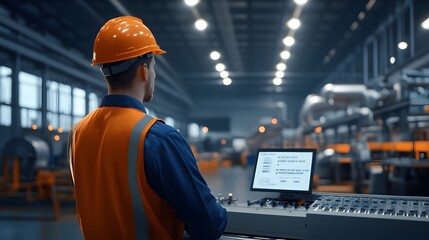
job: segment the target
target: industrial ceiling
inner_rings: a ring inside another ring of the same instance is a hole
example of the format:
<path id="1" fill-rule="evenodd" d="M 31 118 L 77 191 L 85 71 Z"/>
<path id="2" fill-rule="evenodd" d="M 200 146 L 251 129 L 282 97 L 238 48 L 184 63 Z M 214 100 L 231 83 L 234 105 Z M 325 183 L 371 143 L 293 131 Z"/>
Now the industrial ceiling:
<path id="1" fill-rule="evenodd" d="M 99 29 L 108 19 L 122 15 L 134 15 L 141 18 L 152 31 L 158 43 L 167 53 L 158 61 L 164 70 L 168 71 L 170 78 L 169 83 L 173 88 L 180 86 L 179 94 L 185 94 L 187 101 L 198 105 L 199 102 L 210 102 L 214 105 L 221 99 L 232 99 L 237 104 L 250 102 L 254 99 L 283 99 L 279 96 L 303 99 L 308 94 L 318 90 L 327 77 L 344 58 L 367 38 L 396 6 L 399 1 L 381 0 L 310 0 L 304 5 L 300 6 L 291 0 L 202 0 L 194 7 L 187 6 L 183 0 L 158 0 L 154 1 L 120 0 L 89 1 L 81 0 L 45 0 L 41 1 L 25 0 L 3 0 L 1 4 L 4 11 L 8 11 L 9 16 L 32 30 L 57 42 L 63 47 L 79 54 L 90 64 L 93 41 Z M 277 71 L 276 67 L 281 61 L 287 65 L 281 84 L 277 86 L 272 83 Z M 219 63 L 223 63 L 232 82 L 229 86 L 223 84 L 220 74 L 215 67 Z M 285 23 L 295 16 L 302 22 L 298 29 L 292 31 Z M 198 31 L 194 25 L 197 18 L 202 18 L 209 24 L 204 31 Z M 284 38 L 292 34 L 295 39 L 294 45 L 287 47 L 283 42 Z M 215 50 L 222 55 L 217 61 L 210 59 L 210 53 Z M 290 58 L 285 60 L 279 56 L 284 49 L 290 51 Z M 416 18 L 421 19 L 424 14 L 420 8 L 416 10 Z M 415 0 L 422 6 L 429 8 L 424 0 Z M 161 74 L 160 81 L 165 81 Z"/>

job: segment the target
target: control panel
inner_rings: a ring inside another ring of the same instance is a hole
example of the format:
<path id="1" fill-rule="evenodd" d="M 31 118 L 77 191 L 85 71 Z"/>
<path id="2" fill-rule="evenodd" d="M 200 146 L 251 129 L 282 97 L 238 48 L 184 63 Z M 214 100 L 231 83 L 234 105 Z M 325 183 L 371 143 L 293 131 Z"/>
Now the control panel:
<path id="1" fill-rule="evenodd" d="M 340 196 L 324 195 L 312 205 L 312 211 L 321 211 L 327 213 L 365 214 L 380 216 L 394 216 L 412 218 L 428 218 L 429 208 L 429 200 L 421 200 L 397 197 L 391 197 L 387 196 L 383 197 L 373 197 L 367 196 L 363 197 L 359 196 Z"/>
<path id="2" fill-rule="evenodd" d="M 312 194 L 314 200 L 310 201 L 264 198 L 240 203 L 230 195 L 219 202 L 226 208 L 228 215 L 228 222 L 225 232 L 227 233 L 276 238 L 309 239 L 429 239 L 429 198 L 423 197 L 392 196 L 355 194 Z"/>

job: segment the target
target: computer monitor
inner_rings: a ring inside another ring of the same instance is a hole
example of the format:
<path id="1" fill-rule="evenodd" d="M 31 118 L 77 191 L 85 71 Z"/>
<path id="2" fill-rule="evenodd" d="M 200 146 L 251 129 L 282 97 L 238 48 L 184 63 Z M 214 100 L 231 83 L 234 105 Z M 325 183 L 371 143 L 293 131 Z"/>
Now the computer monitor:
<path id="1" fill-rule="evenodd" d="M 287 149 L 282 148 L 280 149 L 259 149 L 257 155 L 256 163 L 250 190 L 253 191 L 263 191 L 285 193 L 308 194 L 312 194 L 312 189 L 313 177 L 316 153 L 316 149 L 293 148 Z"/>

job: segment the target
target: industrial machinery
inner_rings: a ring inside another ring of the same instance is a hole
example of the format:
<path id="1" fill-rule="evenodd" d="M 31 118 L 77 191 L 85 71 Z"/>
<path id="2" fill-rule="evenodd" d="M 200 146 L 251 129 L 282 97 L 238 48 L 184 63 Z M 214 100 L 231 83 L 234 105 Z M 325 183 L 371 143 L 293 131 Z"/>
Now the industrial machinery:
<path id="1" fill-rule="evenodd" d="M 365 193 L 372 189 L 379 189 L 381 194 L 386 192 L 377 187 L 371 186 L 371 177 L 380 178 L 374 174 L 389 174 L 376 170 L 381 168 L 381 161 L 385 159 L 407 157 L 405 158 L 426 159 L 428 154 L 428 148 L 420 147 L 429 144 L 428 137 L 429 118 L 427 114 L 429 110 L 429 92 L 426 88 L 429 84 L 429 75 L 424 71 L 404 69 L 401 73 L 401 79 L 387 79 L 369 87 L 362 84 L 326 84 L 321 90 L 319 94 L 310 94 L 305 100 L 300 113 L 300 125 L 296 132 L 300 146 L 319 148 L 320 152 L 316 161 L 316 174 L 320 178 L 320 183 L 335 184 L 351 183 L 353 187 L 352 192 Z M 429 169 L 419 169 L 419 174 L 426 178 L 429 173 Z M 409 168 L 401 171 L 408 171 L 406 175 L 412 174 L 417 170 Z M 348 145 L 348 151 L 337 147 L 340 145 Z M 383 170 L 397 170 L 393 168 Z M 393 178 L 389 178 L 391 184 Z M 401 186 L 407 187 L 406 183 Z"/>
<path id="2" fill-rule="evenodd" d="M 2 150 L 2 155 L 3 157 L 2 161 L 3 185 L 7 186 L 11 185 L 14 190 L 18 190 L 20 184 L 24 182 L 31 182 L 35 180 L 37 171 L 38 170 L 48 167 L 50 152 L 48 144 L 43 140 L 35 136 L 29 136 L 14 138 L 8 141 L 4 146 Z M 9 176 L 12 175 L 10 182 Z"/>
<path id="3" fill-rule="evenodd" d="M 312 193 L 312 185 L 315 155 L 315 149 L 259 149 L 253 177 L 250 188 L 253 191 L 267 192 L 266 197 L 245 203 L 236 202 L 231 192 L 227 198 L 219 197 L 217 201 L 227 209 L 228 221 L 225 232 L 231 234 L 275 238 L 302 239 L 427 239 L 427 230 L 429 226 L 429 197 L 417 197 L 395 196 L 362 194 Z"/>
<path id="4" fill-rule="evenodd" d="M 228 222 L 225 233 L 275 238 L 308 239 L 426 239 L 429 225 L 429 197 L 413 197 L 357 194 L 316 194 L 311 195 L 312 201 L 291 201 L 286 199 L 266 198 L 246 203 L 224 202 L 223 206 L 227 209 Z"/>
<path id="5" fill-rule="evenodd" d="M 69 201 L 74 200 L 73 190 L 69 172 L 67 168 L 53 168 L 49 161 L 51 155 L 48 144 L 42 139 L 38 137 L 29 135 L 9 140 L 2 149 L 1 167 L 0 192 L 0 196 L 5 197 L 17 197 L 24 196 L 29 201 L 34 201 L 40 199 L 46 199 L 52 201 L 55 218 L 58 219 L 60 215 L 60 201 L 64 200 Z"/>

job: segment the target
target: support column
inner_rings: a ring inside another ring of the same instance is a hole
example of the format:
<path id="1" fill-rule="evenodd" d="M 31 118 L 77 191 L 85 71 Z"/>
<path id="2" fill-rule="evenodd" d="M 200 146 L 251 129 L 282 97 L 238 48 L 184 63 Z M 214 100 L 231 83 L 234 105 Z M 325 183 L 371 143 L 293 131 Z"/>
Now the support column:
<path id="1" fill-rule="evenodd" d="M 42 128 L 42 134 L 45 138 L 46 136 L 46 129 L 48 128 L 47 113 L 47 90 L 48 86 L 47 85 L 47 81 L 49 78 L 49 68 L 46 64 L 43 69 L 42 78 L 42 103 L 41 107 L 42 119 L 41 130 Z"/>

